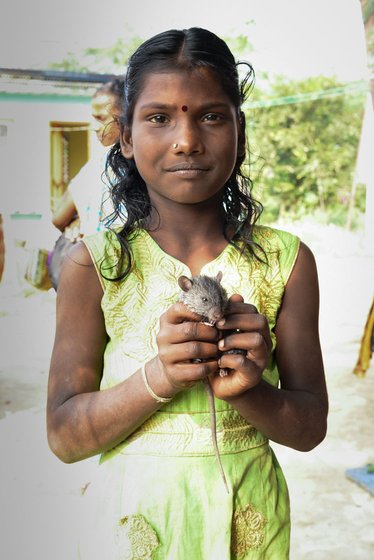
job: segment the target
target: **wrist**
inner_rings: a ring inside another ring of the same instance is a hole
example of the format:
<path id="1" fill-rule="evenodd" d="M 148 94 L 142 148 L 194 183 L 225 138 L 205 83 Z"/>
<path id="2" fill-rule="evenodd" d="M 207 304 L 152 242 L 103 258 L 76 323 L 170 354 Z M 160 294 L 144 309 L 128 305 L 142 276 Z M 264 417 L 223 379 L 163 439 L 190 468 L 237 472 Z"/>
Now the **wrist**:
<path id="1" fill-rule="evenodd" d="M 165 373 L 163 366 L 157 355 L 156 357 L 149 362 L 145 365 L 146 369 L 146 377 L 149 385 L 154 393 L 163 399 L 172 399 L 178 391 L 176 387 L 171 384 L 168 378 Z"/>
<path id="2" fill-rule="evenodd" d="M 246 385 L 239 385 L 239 384 L 235 386 L 235 390 L 233 389 L 231 393 L 226 394 L 222 399 L 234 406 L 242 402 L 246 402 L 252 399 L 256 399 L 258 394 L 261 390 L 262 380 L 255 384 L 251 384 L 250 386 Z"/>

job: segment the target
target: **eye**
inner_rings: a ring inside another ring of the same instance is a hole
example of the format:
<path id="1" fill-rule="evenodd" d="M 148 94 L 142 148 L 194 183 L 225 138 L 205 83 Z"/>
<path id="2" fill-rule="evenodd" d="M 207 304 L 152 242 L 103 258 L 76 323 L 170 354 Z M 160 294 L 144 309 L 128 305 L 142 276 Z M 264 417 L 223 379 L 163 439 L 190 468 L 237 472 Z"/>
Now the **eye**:
<path id="1" fill-rule="evenodd" d="M 208 302 L 208 298 L 206 297 L 202 297 L 201 299 L 203 303 L 207 303 Z"/>
<path id="2" fill-rule="evenodd" d="M 167 117 L 164 115 L 158 114 L 150 117 L 148 120 L 153 123 L 158 124 L 165 124 L 167 121 Z"/>
<path id="3" fill-rule="evenodd" d="M 204 116 L 202 120 L 204 121 L 208 121 L 213 122 L 221 120 L 222 117 L 220 115 L 213 113 L 209 113 L 205 115 Z"/>

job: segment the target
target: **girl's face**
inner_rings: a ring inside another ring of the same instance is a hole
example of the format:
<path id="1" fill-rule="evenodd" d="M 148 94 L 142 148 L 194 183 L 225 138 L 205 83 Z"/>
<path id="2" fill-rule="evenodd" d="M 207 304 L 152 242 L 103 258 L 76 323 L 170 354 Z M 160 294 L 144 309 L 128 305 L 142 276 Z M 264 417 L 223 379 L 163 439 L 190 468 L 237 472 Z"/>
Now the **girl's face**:
<path id="1" fill-rule="evenodd" d="M 119 125 L 117 120 L 118 114 L 115 103 L 117 98 L 113 95 L 103 93 L 94 97 L 92 101 L 92 115 L 94 122 L 93 126 L 98 139 L 102 144 L 104 146 L 109 147 L 118 141 L 120 133 Z"/>
<path id="2" fill-rule="evenodd" d="M 184 204 L 193 204 L 206 201 L 221 191 L 233 171 L 237 156 L 239 124 L 235 108 L 212 70 L 205 68 L 189 71 L 176 71 L 168 73 L 150 73 L 145 78 L 142 91 L 134 107 L 133 122 L 130 129 L 125 129 L 121 137 L 122 153 L 127 159 L 134 158 L 139 172 L 146 184 L 151 201 L 157 206 L 168 201 Z"/>

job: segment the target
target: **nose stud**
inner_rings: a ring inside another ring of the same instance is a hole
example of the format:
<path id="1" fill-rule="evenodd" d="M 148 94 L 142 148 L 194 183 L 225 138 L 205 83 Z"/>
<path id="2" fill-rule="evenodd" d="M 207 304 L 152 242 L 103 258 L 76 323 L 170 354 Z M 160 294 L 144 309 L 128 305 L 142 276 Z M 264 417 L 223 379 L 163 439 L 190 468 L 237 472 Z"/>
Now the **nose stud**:
<path id="1" fill-rule="evenodd" d="M 172 145 L 173 149 L 177 149 L 178 148 L 178 144 L 176 143 L 175 143 Z"/>

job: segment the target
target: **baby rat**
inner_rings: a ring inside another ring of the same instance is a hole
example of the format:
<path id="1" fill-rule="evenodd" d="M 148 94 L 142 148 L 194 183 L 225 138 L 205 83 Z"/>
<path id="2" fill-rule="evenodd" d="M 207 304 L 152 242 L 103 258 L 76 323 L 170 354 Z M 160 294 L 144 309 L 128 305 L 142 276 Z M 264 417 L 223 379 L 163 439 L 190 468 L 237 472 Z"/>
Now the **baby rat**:
<path id="1" fill-rule="evenodd" d="M 218 272 L 215 278 L 204 275 L 200 275 L 190 278 L 183 276 L 179 278 L 178 283 L 182 290 L 180 300 L 188 306 L 190 310 L 202 316 L 201 322 L 214 326 L 217 321 L 225 316 L 228 306 L 228 296 L 226 290 L 221 284 L 222 272 Z M 240 349 L 233 349 L 223 352 L 226 354 L 241 354 L 245 355 L 247 351 Z M 230 370 L 224 368 L 220 368 L 219 373 L 221 377 L 226 376 Z M 226 331 L 227 335 L 236 331 Z"/>
<path id="2" fill-rule="evenodd" d="M 221 284 L 222 272 L 218 272 L 217 277 L 212 277 L 201 275 L 190 278 L 183 276 L 178 279 L 178 284 L 182 290 L 181 301 L 192 311 L 202 316 L 202 322 L 214 326 L 219 319 L 223 318 L 227 309 L 228 301 L 227 293 Z M 216 458 L 218 463 L 223 480 L 228 493 L 229 489 L 219 453 L 217 441 L 216 424 L 216 416 L 213 391 L 207 377 L 203 381 L 207 394 L 208 398 L 211 422 L 212 441 Z M 227 375 L 227 370 L 220 370 L 220 375 Z"/>
<path id="3" fill-rule="evenodd" d="M 182 290 L 181 299 L 191 310 L 203 317 L 201 321 L 213 325 L 223 317 L 227 309 L 228 302 L 228 298 L 226 290 L 221 284 L 222 272 L 218 272 L 217 277 L 212 277 L 204 275 L 195 276 L 190 279 L 185 276 L 179 278 L 178 283 Z"/>

